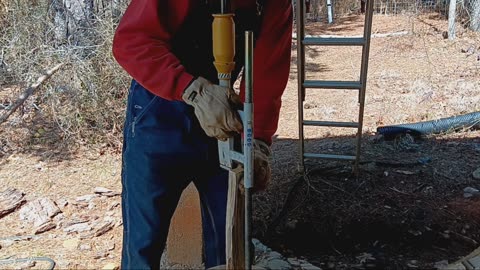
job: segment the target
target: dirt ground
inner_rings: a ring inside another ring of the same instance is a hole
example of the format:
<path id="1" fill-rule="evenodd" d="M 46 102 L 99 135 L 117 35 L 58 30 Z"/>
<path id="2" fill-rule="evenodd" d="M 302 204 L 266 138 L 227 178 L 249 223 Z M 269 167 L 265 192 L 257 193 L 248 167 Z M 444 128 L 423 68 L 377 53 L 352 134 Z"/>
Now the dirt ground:
<path id="1" fill-rule="evenodd" d="M 313 161 L 306 161 L 307 176 L 303 177 L 299 174 L 296 54 L 295 45 L 292 51 L 292 66 L 290 78 L 283 100 L 280 123 L 273 147 L 273 182 L 267 191 L 255 197 L 255 235 L 268 245 L 291 256 L 302 257 L 325 269 L 432 268 L 435 262 L 446 260 L 453 262 L 479 246 L 480 238 L 480 198 L 464 198 L 463 189 L 467 187 L 480 188 L 480 183 L 471 176 L 480 165 L 480 131 L 464 130 L 460 132 L 418 138 L 407 136 L 386 140 L 374 133 L 379 126 L 437 119 L 480 110 L 480 34 L 471 32 L 458 25 L 457 38 L 454 42 L 443 38 L 443 32 L 447 27 L 447 22 L 432 14 L 419 17 L 399 16 L 374 16 L 373 33 L 409 32 L 405 36 L 372 38 L 364 120 L 364 135 L 361 167 L 359 177 L 352 176 L 350 164 Z M 121 243 L 120 197 L 94 197 L 90 203 L 77 202 L 78 197 L 93 193 L 94 188 L 99 186 L 121 192 L 119 149 L 83 146 L 79 148 L 54 143 L 58 137 L 54 125 L 42 124 L 41 128 L 33 123 L 11 130 L 1 127 L 0 178 L 2 190 L 13 187 L 25 192 L 27 200 L 48 197 L 55 201 L 66 200 L 70 203 L 62 207 L 65 223 L 71 223 L 85 218 L 102 219 L 107 215 L 115 221 L 113 229 L 97 237 L 81 237 L 58 228 L 0 248 L 0 258 L 38 256 L 53 257 L 60 268 L 101 268 L 108 263 L 119 263 Z M 331 48 L 313 47 L 307 49 L 307 79 L 354 80 L 359 77 L 361 49 L 352 47 Z M 357 121 L 358 95 L 352 91 L 310 89 L 304 105 L 306 120 Z M 335 128 L 306 128 L 306 151 L 312 152 L 354 154 L 354 131 Z M 362 16 L 352 15 L 338 20 L 332 27 L 317 23 L 308 23 L 307 35 L 358 35 L 362 33 Z M 32 235 L 31 227 L 18 219 L 20 214 L 16 211 L 0 219 L 0 240 L 14 236 Z M 71 248 L 71 238 L 76 238 L 81 249 Z M 14 139 L 12 133 L 23 139 Z"/>

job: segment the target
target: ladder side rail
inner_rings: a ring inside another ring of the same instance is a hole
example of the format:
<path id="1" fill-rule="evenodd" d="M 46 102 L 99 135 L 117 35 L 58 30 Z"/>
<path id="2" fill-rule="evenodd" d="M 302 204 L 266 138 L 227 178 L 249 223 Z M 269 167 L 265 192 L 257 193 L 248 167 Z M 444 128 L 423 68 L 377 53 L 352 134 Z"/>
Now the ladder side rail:
<path id="1" fill-rule="evenodd" d="M 359 116 L 358 120 L 359 126 L 357 136 L 356 158 L 354 167 L 354 171 L 357 175 L 358 173 L 361 151 L 361 144 L 363 128 L 363 119 L 365 107 L 365 100 L 368 69 L 369 56 L 371 39 L 372 26 L 373 16 L 373 8 L 374 0 L 367 0 L 367 11 L 365 17 L 364 33 L 365 43 L 362 50 L 361 74 L 360 77 L 361 84 L 362 86 L 359 93 Z"/>

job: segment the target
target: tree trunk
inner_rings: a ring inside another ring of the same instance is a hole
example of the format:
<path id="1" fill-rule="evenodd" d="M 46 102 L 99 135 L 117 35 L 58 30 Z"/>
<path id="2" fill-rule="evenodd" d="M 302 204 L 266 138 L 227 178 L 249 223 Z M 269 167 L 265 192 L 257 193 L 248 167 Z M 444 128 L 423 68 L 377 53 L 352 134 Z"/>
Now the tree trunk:
<path id="1" fill-rule="evenodd" d="M 470 28 L 474 31 L 480 31 L 480 0 L 472 0 L 471 3 L 471 9 Z"/>
<path id="2" fill-rule="evenodd" d="M 320 16 L 320 11 L 321 9 L 320 4 L 320 0 L 311 0 L 310 3 L 310 9 L 312 16 L 312 17 L 315 21 L 319 21 L 318 20 Z"/>
<path id="3" fill-rule="evenodd" d="M 448 23 L 448 37 L 450 40 L 454 40 L 455 38 L 455 27 L 456 9 L 456 0 L 450 0 L 449 10 Z"/>
<path id="4" fill-rule="evenodd" d="M 93 9 L 94 5 L 93 0 L 52 0 L 52 5 L 54 9 L 54 22 L 56 27 L 55 32 L 55 37 L 58 44 L 62 44 L 69 43 L 70 45 L 85 46 L 91 45 L 91 39 L 93 35 L 93 16 L 94 14 Z"/>

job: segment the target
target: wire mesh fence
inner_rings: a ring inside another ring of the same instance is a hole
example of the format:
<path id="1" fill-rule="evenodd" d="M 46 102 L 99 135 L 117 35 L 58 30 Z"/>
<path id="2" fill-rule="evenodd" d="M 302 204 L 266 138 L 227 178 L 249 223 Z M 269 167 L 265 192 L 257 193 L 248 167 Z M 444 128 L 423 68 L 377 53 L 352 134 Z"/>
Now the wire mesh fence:
<path id="1" fill-rule="evenodd" d="M 374 0 L 374 14 L 387 15 L 419 15 L 427 13 L 437 13 L 447 18 L 450 0 Z M 477 21 L 480 28 L 480 0 L 456 0 L 457 4 L 457 18 L 464 22 Z M 367 0 L 332 0 L 334 16 L 341 16 L 356 13 L 363 13 Z M 299 0 L 297 1 L 305 1 L 308 20 L 320 21 L 325 19 L 327 12 L 327 0 Z M 293 0 L 294 5 L 297 2 Z"/>
<path id="2" fill-rule="evenodd" d="M 375 0 L 374 7 L 374 11 L 376 14 L 395 15 L 408 13 L 411 14 L 415 14 L 430 13 L 434 12 L 439 13 L 446 15 L 448 11 L 450 0 Z M 480 0 L 457 0 L 457 11 L 461 14 L 465 12 L 468 13 L 468 12 L 474 4 L 474 2 Z"/>

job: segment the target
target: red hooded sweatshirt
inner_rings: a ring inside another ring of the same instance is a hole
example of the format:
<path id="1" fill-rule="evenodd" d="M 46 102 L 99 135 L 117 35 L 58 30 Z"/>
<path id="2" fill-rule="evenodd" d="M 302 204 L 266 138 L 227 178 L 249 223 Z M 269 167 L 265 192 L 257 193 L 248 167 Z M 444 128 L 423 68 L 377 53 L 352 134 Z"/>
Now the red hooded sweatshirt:
<path id="1" fill-rule="evenodd" d="M 181 94 L 194 78 L 194 75 L 188 73 L 179 60 L 172 52 L 171 40 L 174 35 L 179 29 L 191 10 L 200 0 L 132 0 L 120 22 L 115 34 L 113 42 L 113 54 L 118 63 L 141 85 L 156 95 L 168 100 L 182 100 Z M 263 9 L 263 15 L 254 51 L 253 81 L 254 97 L 254 123 L 255 137 L 263 140 L 270 144 L 273 136 L 277 129 L 281 104 L 281 97 L 288 81 L 290 65 L 292 24 L 292 7 L 291 0 L 266 0 Z M 237 7 L 256 5 L 254 0 L 238 0 L 234 2 Z M 240 96 L 244 97 L 244 82 L 242 79 Z"/>

